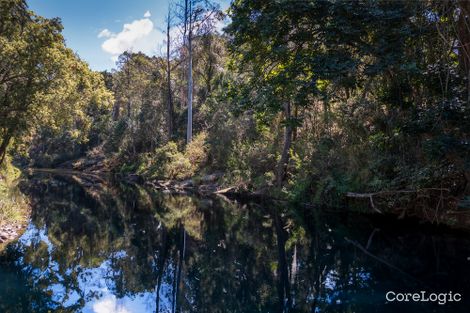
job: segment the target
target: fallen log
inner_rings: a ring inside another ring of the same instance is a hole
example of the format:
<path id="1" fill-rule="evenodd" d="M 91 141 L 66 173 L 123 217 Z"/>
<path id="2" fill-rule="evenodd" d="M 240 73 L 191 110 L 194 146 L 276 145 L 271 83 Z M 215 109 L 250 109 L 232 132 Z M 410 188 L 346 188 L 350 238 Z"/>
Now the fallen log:
<path id="1" fill-rule="evenodd" d="M 415 194 L 425 191 L 433 191 L 446 192 L 450 192 L 450 190 L 446 188 L 422 188 L 424 189 L 412 190 L 403 190 L 387 191 L 383 191 L 371 193 L 362 193 L 348 192 L 346 193 L 346 197 L 351 198 L 368 198 L 371 206 L 375 211 L 382 214 L 383 212 L 376 207 L 374 203 L 373 197 L 376 196 L 384 196 L 398 194 L 410 194 L 417 193 Z"/>
<path id="2" fill-rule="evenodd" d="M 376 207 L 373 200 L 374 193 L 362 193 L 364 194 L 348 192 L 346 195 L 347 197 L 354 198 L 368 198 L 371 206 L 375 211 L 381 214 L 383 214 L 383 212 Z"/>

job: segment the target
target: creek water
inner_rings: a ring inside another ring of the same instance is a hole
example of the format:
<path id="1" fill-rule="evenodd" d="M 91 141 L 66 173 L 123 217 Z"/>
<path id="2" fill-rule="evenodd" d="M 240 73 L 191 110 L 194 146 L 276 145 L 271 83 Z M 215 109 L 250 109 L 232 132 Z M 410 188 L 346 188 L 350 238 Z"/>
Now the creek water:
<path id="1" fill-rule="evenodd" d="M 72 174 L 62 175 L 44 173 L 31 175 L 21 183 L 21 189 L 29 197 L 32 207 L 31 220 L 23 235 L 0 254 L 0 312 L 134 312 L 427 312 L 469 312 L 470 294 L 470 235 L 441 228 L 420 225 L 415 221 L 396 221 L 389 217 L 377 218 L 354 214 L 324 213 L 318 210 L 287 207 L 270 203 L 247 202 L 216 196 L 207 198 L 153 191 L 142 187 Z M 390 291 L 397 293 L 417 292 L 461 294 L 461 301 L 429 302 L 407 302 L 387 301 L 386 294 Z"/>

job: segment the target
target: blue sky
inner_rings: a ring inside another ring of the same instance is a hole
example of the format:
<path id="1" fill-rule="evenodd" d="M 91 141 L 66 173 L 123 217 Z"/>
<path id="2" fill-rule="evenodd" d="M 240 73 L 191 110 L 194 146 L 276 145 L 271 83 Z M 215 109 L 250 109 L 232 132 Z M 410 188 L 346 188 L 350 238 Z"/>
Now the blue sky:
<path id="1" fill-rule="evenodd" d="M 169 0 L 33 0 L 27 0 L 30 9 L 42 16 L 50 18 L 55 17 L 61 18 L 64 28 L 63 32 L 67 46 L 77 52 L 82 59 L 88 63 L 93 70 L 102 70 L 114 68 L 117 56 L 125 50 L 140 51 L 150 55 L 160 54 L 164 37 L 162 31 L 165 26 L 165 18 Z M 221 8 L 226 9 L 229 4 L 229 0 L 220 0 Z"/>

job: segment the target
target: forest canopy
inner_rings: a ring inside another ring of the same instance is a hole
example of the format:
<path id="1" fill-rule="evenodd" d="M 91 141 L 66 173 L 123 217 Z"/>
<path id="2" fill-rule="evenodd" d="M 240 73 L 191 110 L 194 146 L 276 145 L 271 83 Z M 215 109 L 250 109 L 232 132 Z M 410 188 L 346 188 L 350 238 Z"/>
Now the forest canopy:
<path id="1" fill-rule="evenodd" d="M 65 46 L 64 39 L 61 34 L 62 26 L 59 19 L 44 19 L 27 10 L 24 1 L 8 0 L 0 2 L 0 81 L 2 87 L 0 91 L 0 132 L 1 136 L 0 151 L 0 163 L 2 162 L 9 147 L 17 147 L 24 143 L 30 143 L 31 136 L 40 136 L 45 127 L 50 131 L 49 136 L 67 136 L 67 140 L 74 140 L 78 142 L 85 142 L 89 140 L 88 136 L 89 130 L 96 121 L 89 110 L 103 110 L 111 106 L 113 96 L 105 87 L 103 79 L 99 73 L 95 73 L 69 49 Z"/>
<path id="2" fill-rule="evenodd" d="M 0 1 L 0 163 L 8 152 L 23 167 L 61 167 L 137 175 L 148 181 L 163 179 L 189 179 L 213 173 L 224 173 L 221 184 L 252 192 L 276 193 L 293 200 L 339 205 L 344 194 L 410 191 L 406 198 L 394 197 L 391 205 L 427 205 L 437 198 L 433 190 L 445 191 L 448 207 L 455 208 L 464 204 L 470 192 L 469 147 L 470 51 L 470 2 L 453 0 L 443 1 L 339 1 L 317 0 L 289 1 L 247 0 L 233 1 L 228 12 L 222 12 L 217 4 L 210 1 L 190 0 L 176 2 L 167 15 L 165 52 L 155 57 L 128 51 L 119 56 L 116 70 L 97 73 L 65 46 L 60 19 L 44 19 L 30 11 L 23 0 Z M 227 24 L 222 32 L 215 26 L 223 19 Z"/>

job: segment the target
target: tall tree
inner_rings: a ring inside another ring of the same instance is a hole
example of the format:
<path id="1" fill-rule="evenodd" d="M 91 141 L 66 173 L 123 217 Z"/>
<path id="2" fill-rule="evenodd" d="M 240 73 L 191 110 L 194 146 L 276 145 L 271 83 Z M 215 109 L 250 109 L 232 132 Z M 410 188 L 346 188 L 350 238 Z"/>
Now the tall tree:
<path id="1" fill-rule="evenodd" d="M 13 140 L 20 141 L 24 135 L 31 132 L 35 126 L 44 125 L 57 129 L 65 125 L 70 125 L 77 122 L 84 113 L 85 107 L 92 102 L 98 104 L 109 103 L 111 98 L 110 94 L 105 92 L 102 77 L 91 72 L 88 68 L 71 50 L 66 48 L 61 34 L 62 26 L 59 19 L 46 19 L 35 15 L 27 9 L 24 1 L 18 0 L 0 1 L 1 31 L 0 38 L 0 165 L 4 160 L 8 147 Z"/>
<path id="2" fill-rule="evenodd" d="M 187 98 L 188 100 L 187 111 L 188 109 L 187 124 L 187 143 L 190 143 L 192 139 L 192 129 L 193 117 L 192 119 L 193 111 L 193 63 L 192 45 L 193 29 L 193 1 L 189 0 L 185 0 L 185 29 L 187 27 L 187 37 L 186 41 L 188 54 L 187 56 L 188 60 L 188 69 L 187 67 L 188 75 L 188 85 L 187 90 L 188 94 Z"/>
<path id="3" fill-rule="evenodd" d="M 116 101 L 123 103 L 127 103 L 127 115 L 114 123 L 115 128 L 113 132 L 116 136 L 113 140 L 114 151 L 120 150 L 125 151 L 133 156 L 140 152 L 153 150 L 159 142 L 168 138 L 168 131 L 162 126 L 167 125 L 167 104 L 165 100 L 167 96 L 166 65 L 166 61 L 164 57 L 149 57 L 142 53 L 134 53 L 126 52 L 119 57 L 118 70 L 113 73 L 113 90 L 116 96 Z"/>
<path id="4" fill-rule="evenodd" d="M 169 5 L 166 20 L 167 24 L 166 31 L 166 72 L 167 94 L 167 113 L 168 133 L 168 137 L 170 141 L 174 134 L 173 126 L 174 122 L 174 109 L 172 88 L 171 81 L 171 69 L 172 71 L 171 62 L 171 40 L 172 18 L 172 10 L 171 5 Z"/>
<path id="5" fill-rule="evenodd" d="M 193 40 L 204 34 L 206 34 L 214 30 L 216 20 L 217 21 L 223 17 L 218 5 L 208 0 L 180 0 L 183 1 L 177 4 L 177 15 L 183 30 L 183 44 L 185 48 L 184 58 L 186 59 L 187 68 L 187 128 L 186 137 L 187 143 L 191 142 L 193 134 L 193 93 L 194 89 L 193 78 Z"/>
<path id="6" fill-rule="evenodd" d="M 408 99 L 405 93 L 404 79 L 411 79 L 414 75 L 416 60 L 406 56 L 408 49 L 416 39 L 416 35 L 407 19 L 411 18 L 415 4 L 398 1 L 393 2 L 387 1 L 282 1 L 246 0 L 234 2 L 231 8 L 232 23 L 226 28 L 229 35 L 234 67 L 246 78 L 246 89 L 236 86 L 239 96 L 246 99 L 242 103 L 246 104 L 246 108 L 262 114 L 275 116 L 280 112 L 283 116 L 284 138 L 279 160 L 277 174 L 277 183 L 279 187 L 285 179 L 294 129 L 300 125 L 302 116 L 294 117 L 291 112 L 297 112 L 299 107 L 311 108 L 323 103 L 325 130 L 329 127 L 329 112 L 332 99 L 346 101 L 360 93 L 367 94 L 370 90 L 370 81 L 382 79 L 393 82 L 400 91 L 397 101 Z M 334 86 L 330 95 L 326 92 L 328 84 Z"/>

